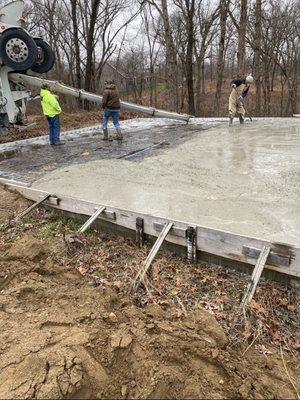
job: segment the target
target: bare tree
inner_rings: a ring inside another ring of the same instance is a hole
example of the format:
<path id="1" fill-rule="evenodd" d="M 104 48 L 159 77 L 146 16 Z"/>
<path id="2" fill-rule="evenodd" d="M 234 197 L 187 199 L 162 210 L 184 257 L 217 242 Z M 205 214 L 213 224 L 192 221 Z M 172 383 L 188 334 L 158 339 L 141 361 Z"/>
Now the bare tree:
<path id="1" fill-rule="evenodd" d="M 74 45 L 75 55 L 76 75 L 77 87 L 81 89 L 81 67 L 80 52 L 79 33 L 77 17 L 78 5 L 78 0 L 74 0 L 70 2 L 71 8 L 72 23 L 73 27 Z"/>
<path id="2" fill-rule="evenodd" d="M 254 72 L 256 88 L 256 114 L 259 116 L 261 113 L 261 47 L 262 25 L 262 0 L 256 0 L 255 5 L 255 21 L 254 28 L 255 26 L 254 49 Z"/>
<path id="3" fill-rule="evenodd" d="M 175 0 L 175 3 L 180 10 L 183 17 L 185 30 L 186 47 L 185 58 L 185 72 L 187 91 L 188 110 L 189 114 L 194 115 L 195 113 L 194 87 L 194 80 L 193 61 L 194 55 L 195 33 L 194 23 L 195 7 L 195 0 Z"/>
<path id="4" fill-rule="evenodd" d="M 238 74 L 240 75 L 245 74 L 245 60 L 246 38 L 247 16 L 247 11 L 248 1 L 246 0 L 241 0 L 240 3 L 241 4 L 240 17 L 238 28 L 238 43 L 237 60 L 237 64 Z"/>
<path id="5" fill-rule="evenodd" d="M 159 20 L 156 22 L 150 6 L 146 4 L 143 8 L 143 12 L 142 17 L 144 23 L 144 27 L 149 51 L 149 62 L 150 84 L 150 105 L 154 105 L 157 106 L 157 85 L 155 73 L 155 64 L 157 60 L 159 52 L 161 48 L 161 43 L 159 44 L 158 42 L 160 34 Z"/>
<path id="6" fill-rule="evenodd" d="M 168 4 L 168 0 L 146 0 L 149 4 L 153 6 L 158 12 L 162 20 L 163 26 L 166 61 L 166 80 L 168 95 L 170 102 L 170 108 L 173 110 L 178 111 L 178 75 L 177 52 L 175 46 L 171 27 Z"/>
<path id="7" fill-rule="evenodd" d="M 224 63 L 225 50 L 226 28 L 226 23 L 228 15 L 228 0 L 220 0 L 219 6 L 220 10 L 220 37 L 218 47 L 217 73 L 216 84 L 215 100 L 216 106 L 216 112 L 219 116 L 220 108 L 220 104 L 222 84 L 223 79 Z"/>
<path id="8" fill-rule="evenodd" d="M 137 82 L 136 89 L 125 95 L 143 103 L 158 104 L 169 109 L 198 115 L 221 114 L 230 91 L 222 89 L 224 80 L 230 80 L 236 74 L 247 73 L 252 67 L 257 92 L 248 97 L 247 105 L 258 115 L 289 115 L 298 111 L 300 66 L 299 57 L 299 34 L 300 4 L 298 0 L 220 0 L 216 3 L 206 0 L 26 0 L 27 27 L 34 36 L 39 36 L 47 40 L 55 53 L 56 63 L 49 75 L 72 85 L 94 91 L 99 90 L 103 70 L 106 64 L 127 67 L 126 76 L 130 75 Z M 137 16 L 141 26 L 135 25 L 136 33 L 129 28 Z M 157 85 L 164 80 L 165 85 Z"/>
<path id="9" fill-rule="evenodd" d="M 196 34 L 195 47 L 196 69 L 196 115 L 200 115 L 201 105 L 201 94 L 204 95 L 205 93 L 205 58 L 208 52 L 217 32 L 217 27 L 215 24 L 216 19 L 219 17 L 219 6 L 212 9 L 209 6 L 209 5 L 200 0 L 197 5 L 196 20 Z"/>

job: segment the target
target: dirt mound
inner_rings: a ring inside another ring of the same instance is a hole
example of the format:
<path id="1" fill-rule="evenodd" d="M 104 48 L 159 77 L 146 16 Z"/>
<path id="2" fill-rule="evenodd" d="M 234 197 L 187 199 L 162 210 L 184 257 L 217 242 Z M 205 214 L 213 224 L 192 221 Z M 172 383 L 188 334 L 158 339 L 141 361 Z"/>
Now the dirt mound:
<path id="1" fill-rule="evenodd" d="M 5 221 L 11 216 L 19 210 L 24 209 L 28 203 L 26 200 L 21 198 L 20 196 L 15 193 L 5 190 L 4 191 L 1 187 L 0 194 L 0 224 Z"/>
<path id="2" fill-rule="evenodd" d="M 35 238 L 31 235 L 26 235 L 12 245 L 6 255 L 7 259 L 13 260 L 18 259 L 27 259 L 31 261 L 34 260 L 38 261 L 40 259 L 45 255 L 45 250 L 43 245 L 41 241 Z"/>
<path id="3" fill-rule="evenodd" d="M 112 275 L 112 269 L 121 269 L 129 265 L 134 275 L 139 260 L 129 258 L 131 250 L 121 241 L 110 242 L 104 235 L 102 240 L 66 234 L 62 221 L 57 218 L 47 217 L 35 214 L 35 230 L 31 229 L 33 225 L 29 220 L 0 234 L 0 399 L 38 399 L 139 398 L 149 399 L 172 398 L 295 398 L 295 391 L 287 374 L 279 351 L 269 343 L 250 346 L 246 351 L 230 347 L 222 318 L 216 319 L 213 313 L 201 307 L 202 302 L 195 302 L 187 308 L 171 301 L 166 297 L 159 303 L 153 298 L 142 304 L 126 294 L 120 277 Z M 6 216 L 26 207 L 25 203 L 9 192 L 2 192 L 3 198 L 1 209 Z M 284 357 L 288 370 L 295 382 L 300 379 L 299 357 L 286 353 Z M 176 276 L 177 285 L 175 297 L 181 287 L 186 293 L 189 289 L 183 281 L 185 269 Z M 155 277 L 159 275 L 158 268 L 159 262 L 164 264 L 164 272 L 168 261 L 166 257 L 156 263 Z M 93 257 L 83 257 L 89 250 Z M 222 277 L 222 293 L 226 290 Z M 146 254 L 145 248 L 137 259 Z M 194 289 L 193 296 L 199 296 Z M 88 247 L 90 242 L 96 247 Z"/>
<path id="4" fill-rule="evenodd" d="M 186 315 L 182 310 L 167 304 L 162 307 L 156 304 L 150 304 L 144 308 L 137 307 L 130 299 L 116 290 L 101 290 L 83 279 L 80 275 L 64 269 L 54 261 L 41 241 L 27 235 L 10 245 L 0 256 L 1 291 L 0 296 L 0 345 L 1 349 L 0 370 L 0 398 L 89 398 L 93 397 L 110 398 L 248 398 L 293 398 L 294 393 L 282 369 L 279 358 L 275 355 L 268 358 L 250 349 L 245 357 L 241 357 L 232 350 L 226 349 L 227 339 L 222 327 L 208 311 L 198 308 Z"/>

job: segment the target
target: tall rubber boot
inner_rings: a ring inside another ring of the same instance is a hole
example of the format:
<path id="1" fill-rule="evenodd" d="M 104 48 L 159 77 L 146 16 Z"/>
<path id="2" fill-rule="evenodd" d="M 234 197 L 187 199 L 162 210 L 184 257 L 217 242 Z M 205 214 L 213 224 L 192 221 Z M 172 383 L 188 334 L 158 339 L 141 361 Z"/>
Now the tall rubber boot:
<path id="1" fill-rule="evenodd" d="M 233 117 L 229 117 L 229 125 L 232 125 L 233 123 Z"/>
<path id="2" fill-rule="evenodd" d="M 106 140 L 107 142 L 108 138 L 108 129 L 107 128 L 103 128 L 103 140 Z"/>
<path id="3" fill-rule="evenodd" d="M 121 140 L 119 141 L 123 140 L 123 136 L 121 130 L 121 128 L 116 128 L 116 133 L 117 131 L 115 138 L 117 140 Z"/>
<path id="4" fill-rule="evenodd" d="M 244 124 L 244 119 L 242 115 L 239 115 L 239 118 L 240 124 Z"/>

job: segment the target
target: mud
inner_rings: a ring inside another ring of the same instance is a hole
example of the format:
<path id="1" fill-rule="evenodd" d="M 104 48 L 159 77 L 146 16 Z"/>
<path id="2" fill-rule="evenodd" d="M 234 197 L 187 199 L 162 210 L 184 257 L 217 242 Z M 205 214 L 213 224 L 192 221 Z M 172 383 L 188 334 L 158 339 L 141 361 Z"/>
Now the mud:
<path id="1" fill-rule="evenodd" d="M 223 126 L 213 128 L 208 131 L 201 132 L 195 137 L 177 147 L 161 151 L 158 155 L 135 161 L 119 160 L 99 160 L 57 169 L 35 183 L 35 187 L 100 203 L 185 221 L 274 241 L 300 246 L 300 120 L 290 118 L 261 121 L 231 127 Z"/>

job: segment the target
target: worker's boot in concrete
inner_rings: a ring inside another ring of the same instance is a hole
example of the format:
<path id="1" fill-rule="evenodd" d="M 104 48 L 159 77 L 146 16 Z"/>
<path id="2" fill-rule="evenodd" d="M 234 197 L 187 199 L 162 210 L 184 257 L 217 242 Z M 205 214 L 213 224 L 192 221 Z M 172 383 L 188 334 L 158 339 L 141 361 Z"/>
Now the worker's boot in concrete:
<path id="1" fill-rule="evenodd" d="M 244 123 L 244 119 L 242 115 L 239 115 L 239 119 L 241 125 L 242 124 Z"/>
<path id="2" fill-rule="evenodd" d="M 103 128 L 103 140 L 106 140 L 107 142 L 108 138 L 108 129 L 107 128 Z"/>
<path id="3" fill-rule="evenodd" d="M 123 136 L 121 130 L 121 128 L 117 128 L 116 131 L 117 132 L 115 138 L 117 140 L 121 140 L 119 141 L 123 140 Z"/>

